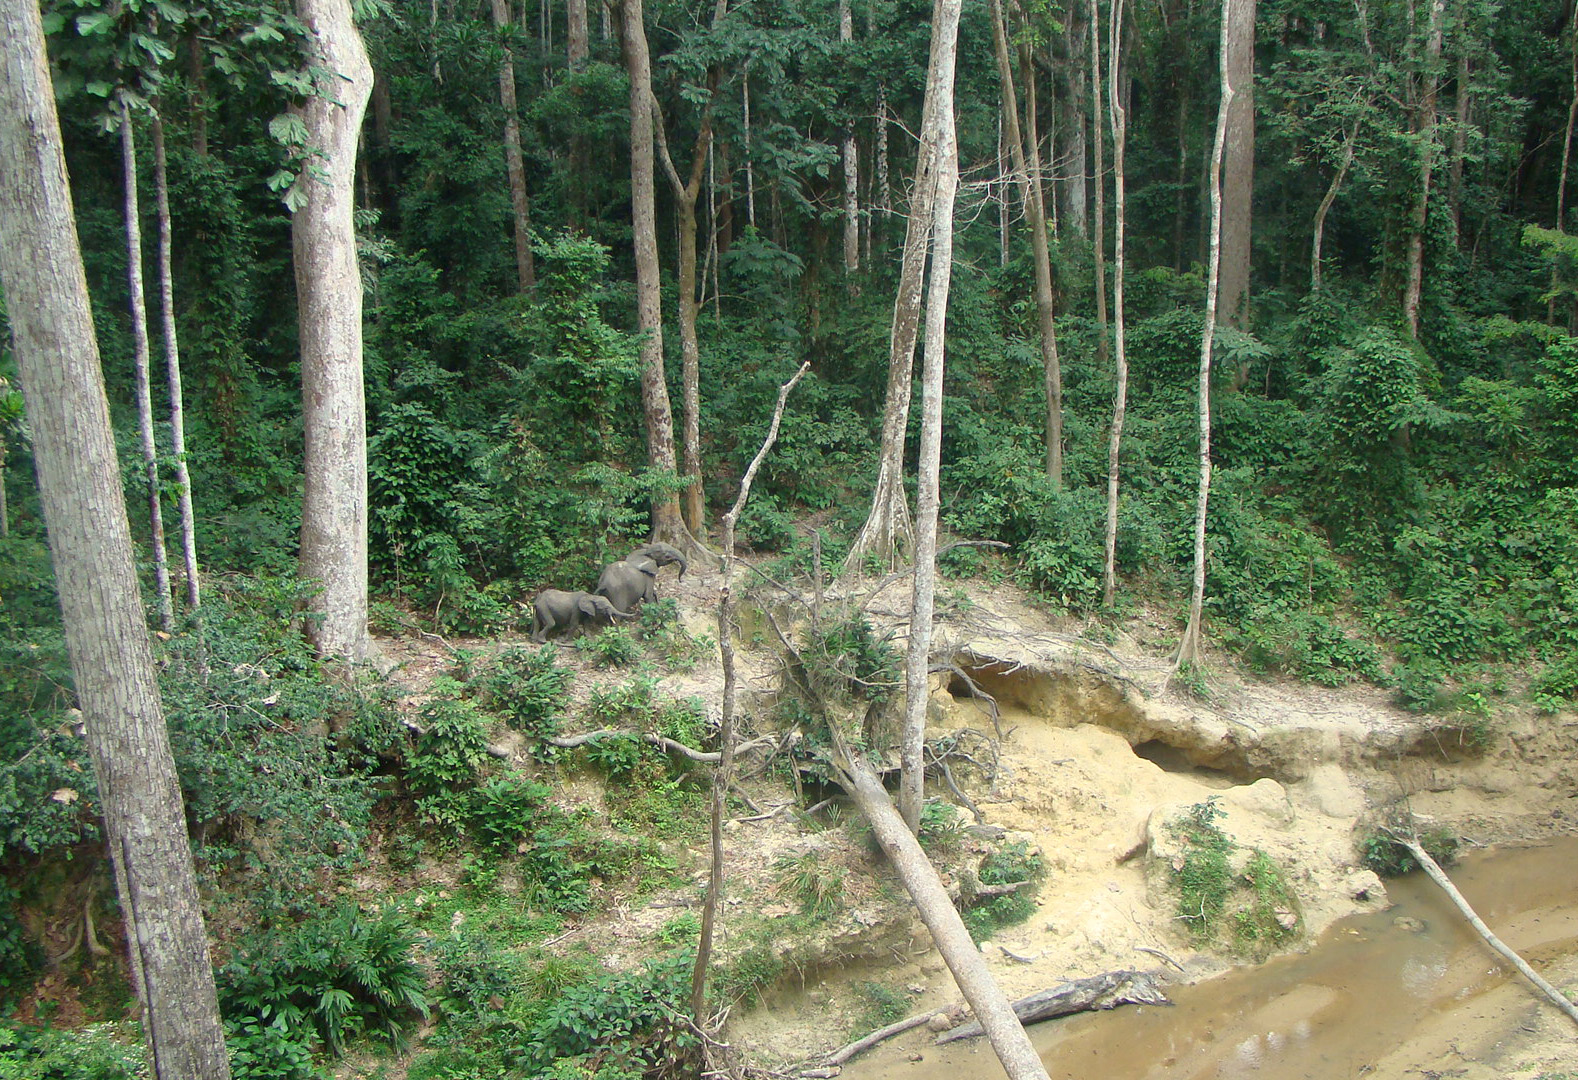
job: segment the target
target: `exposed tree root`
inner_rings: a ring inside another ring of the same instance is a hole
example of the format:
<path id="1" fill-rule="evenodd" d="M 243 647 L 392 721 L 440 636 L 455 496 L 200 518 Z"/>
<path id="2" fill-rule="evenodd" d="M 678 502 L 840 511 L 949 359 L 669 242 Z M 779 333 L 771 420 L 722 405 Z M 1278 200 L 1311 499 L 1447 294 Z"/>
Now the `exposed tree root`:
<path id="1" fill-rule="evenodd" d="M 1085 1011 L 1106 1010 L 1126 1004 L 1153 1005 L 1171 1005 L 1170 1001 L 1162 992 L 1152 974 L 1129 970 L 1121 970 L 1070 981 L 1015 1001 L 1013 1005 L 1014 1014 L 1025 1024 Z M 982 1035 L 981 1024 L 973 1021 L 940 1034 L 934 1042 L 939 1044 Z"/>

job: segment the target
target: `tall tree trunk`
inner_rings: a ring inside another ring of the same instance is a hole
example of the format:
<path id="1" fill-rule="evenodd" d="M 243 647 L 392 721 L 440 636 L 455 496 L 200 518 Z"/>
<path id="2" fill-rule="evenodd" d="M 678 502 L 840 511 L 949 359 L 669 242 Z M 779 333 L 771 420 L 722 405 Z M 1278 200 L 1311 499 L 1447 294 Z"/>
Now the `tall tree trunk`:
<path id="1" fill-rule="evenodd" d="M 1174 663 L 1174 670 L 1198 661 L 1201 650 L 1201 627 L 1206 569 L 1205 535 L 1211 472 L 1210 449 L 1210 375 L 1219 296 L 1223 208 L 1222 189 L 1222 167 L 1233 99 L 1237 89 L 1233 83 L 1227 45 L 1234 4 L 1246 0 L 1225 0 L 1222 15 L 1220 71 L 1221 94 L 1208 177 L 1211 211 L 1206 305 L 1198 378 L 1199 463 L 1194 539 L 1193 581 L 1188 619 Z"/>
<path id="2" fill-rule="evenodd" d="M 1174 269 L 1181 274 L 1185 268 L 1185 238 L 1187 234 L 1188 207 L 1186 194 L 1188 186 L 1188 135 L 1191 112 L 1188 96 L 1180 85 L 1178 94 L 1176 124 L 1177 128 L 1177 152 L 1174 181 L 1175 185 L 1172 244 Z"/>
<path id="3" fill-rule="evenodd" d="M 519 293 L 525 294 L 535 289 L 535 274 L 530 231 L 529 201 L 526 186 L 517 101 L 513 51 L 507 40 L 512 28 L 509 0 L 490 0 L 494 27 L 500 31 L 502 54 L 498 73 L 499 93 L 505 120 L 504 145 L 513 212 L 514 240 Z"/>
<path id="4" fill-rule="evenodd" d="M 584 68 L 589 58 L 589 37 L 587 15 L 587 0 L 566 0 L 567 25 L 566 29 L 567 55 L 567 67 L 572 72 L 578 71 Z"/>
<path id="5" fill-rule="evenodd" d="M 704 530 L 704 496 L 699 454 L 699 345 L 697 324 L 700 310 L 697 246 L 698 236 L 697 205 L 705 175 L 717 91 L 722 75 L 716 65 L 707 72 L 708 96 L 702 110 L 697 138 L 692 150 L 689 175 L 682 178 L 676 169 L 666 141 L 664 123 L 654 101 L 651 106 L 661 162 L 670 183 L 676 204 L 679 255 L 678 310 L 681 338 L 682 380 L 682 404 L 681 473 L 689 482 L 682 495 L 681 510 L 687 530 L 699 537 Z M 716 29 L 727 13 L 727 0 L 716 0 L 712 26 Z"/>
<path id="6" fill-rule="evenodd" d="M 1448 193 L 1453 245 L 1458 245 L 1461 232 L 1464 172 L 1472 95 L 1469 88 L 1470 70 L 1466 33 L 1460 48 L 1456 73 L 1455 118 L 1450 155 Z"/>
<path id="7" fill-rule="evenodd" d="M 199 33 L 194 29 L 187 35 L 188 49 L 188 69 L 192 142 L 194 152 L 200 156 L 206 157 L 209 151 L 208 138 L 208 99 L 202 41 Z"/>
<path id="8" fill-rule="evenodd" d="M 321 619 L 309 619 L 307 631 L 319 656 L 358 662 L 368 658 L 367 501 L 366 428 L 362 366 L 362 288 L 353 223 L 353 185 L 358 136 L 372 86 L 372 70 L 348 0 L 297 0 L 297 14 L 310 31 L 309 55 L 315 65 L 333 74 L 334 83 L 298 109 L 308 133 L 308 146 L 321 156 L 296 180 L 301 203 L 291 222 L 299 318 L 305 449 L 299 576 L 322 586 L 307 604 Z"/>
<path id="9" fill-rule="evenodd" d="M 166 731 L 134 562 L 124 498 L 78 241 L 38 6 L 30 0 L 0 0 L 0 289 L 5 293 L 15 357 L 32 428 L 38 487 L 51 549 L 66 641 L 94 768 L 109 857 L 112 861 L 154 1080 L 228 1080 L 230 1073 L 179 786 Z"/>
<path id="10" fill-rule="evenodd" d="M 655 209 L 655 152 L 650 59 L 644 27 L 642 0 L 621 0 L 621 34 L 630 83 L 632 218 L 636 272 L 637 325 L 641 340 L 641 397 L 646 422 L 649 465 L 660 472 L 674 474 L 676 462 L 672 413 L 664 372 L 660 286 Z M 652 539 L 677 545 L 695 546 L 682 518 L 676 494 L 654 494 L 652 510 Z"/>
<path id="11" fill-rule="evenodd" d="M 1402 305 L 1405 325 L 1410 338 L 1418 338 L 1424 269 L 1424 248 L 1436 147 L 1437 99 L 1439 83 L 1438 67 L 1442 49 L 1445 0 L 1429 0 L 1430 8 L 1425 50 L 1425 72 L 1420 100 L 1416 114 L 1415 132 L 1418 137 L 1420 160 L 1417 188 L 1410 214 L 1409 227 L 1406 239 L 1406 277 Z"/>
<path id="12" fill-rule="evenodd" d="M 748 62 L 742 74 L 742 103 L 747 209 L 747 222 L 752 228 L 756 226 L 755 190 L 750 99 L 750 75 Z"/>
<path id="13" fill-rule="evenodd" d="M 940 496 L 940 455 L 947 310 L 951 279 L 954 204 L 958 183 L 958 153 L 954 103 L 957 31 L 963 0 L 942 0 L 937 9 L 941 21 L 934 33 L 943 56 L 933 69 L 937 82 L 928 84 L 928 95 L 936 94 L 936 186 L 931 216 L 932 258 L 926 310 L 922 381 L 922 417 L 918 466 L 915 562 L 906 672 L 906 706 L 901 743 L 900 813 L 912 833 L 918 833 L 924 797 L 924 744 L 926 708 L 929 696 L 929 666 L 935 596 L 937 531 Z"/>
<path id="14" fill-rule="evenodd" d="M 1222 168 L 1222 223 L 1219 307 L 1218 320 L 1241 329 L 1250 329 L 1249 287 L 1251 264 L 1251 240 L 1254 150 L 1255 141 L 1253 75 L 1256 0 L 1232 0 L 1229 6 L 1232 17 L 1230 24 L 1224 28 L 1226 56 L 1234 89 Z M 1242 368 L 1235 373 L 1234 388 L 1242 388 L 1248 372 Z"/>
<path id="15" fill-rule="evenodd" d="M 1105 207 L 1104 190 L 1105 176 L 1103 142 L 1101 133 L 1102 99 L 1099 19 L 1098 0 L 1089 0 L 1090 41 L 1092 112 L 1092 139 L 1094 154 L 1094 212 L 1093 245 L 1095 296 L 1098 328 L 1097 351 L 1098 363 L 1104 367 L 1109 357 L 1105 259 Z"/>
<path id="16" fill-rule="evenodd" d="M 852 295 L 858 294 L 858 283 L 852 279 L 859 269 L 859 170 L 854 126 L 852 120 L 845 128 L 842 135 L 841 150 L 843 186 L 843 255 L 844 273 L 851 279 L 846 283 Z M 849 0 L 839 0 L 838 8 L 840 41 L 848 52 L 854 42 L 852 13 Z"/>
<path id="17" fill-rule="evenodd" d="M 938 180 L 941 112 L 938 87 L 944 82 L 952 88 L 952 72 L 944 75 L 941 65 L 954 62 L 956 26 L 943 25 L 944 7 L 955 0 L 934 0 L 932 39 L 916 169 L 891 330 L 889 368 L 877 476 L 871 509 L 846 558 L 845 573 L 862 574 L 870 562 L 889 570 L 897 567 L 909 556 L 914 544 L 913 526 L 903 487 L 903 453 L 910 401 L 914 349 L 919 327 L 924 270 Z"/>
<path id="18" fill-rule="evenodd" d="M 889 116 L 885 83 L 879 83 L 877 112 L 875 126 L 877 189 L 876 208 L 884 224 L 892 212 L 892 198 L 891 189 L 888 134 Z"/>
<path id="19" fill-rule="evenodd" d="M 146 311 L 134 128 L 130 109 L 123 98 L 119 104 L 124 192 L 124 206 L 134 367 L 134 384 L 138 418 L 139 437 L 150 522 L 150 541 L 156 604 L 161 629 L 168 633 L 173 629 L 173 613 L 160 491 L 158 453 L 154 430 L 150 370 L 150 349 Z"/>
<path id="20" fill-rule="evenodd" d="M 1359 124 L 1356 119 L 1345 137 L 1341 161 L 1315 214 L 1312 231 L 1311 268 L 1311 293 L 1318 293 L 1322 287 L 1323 236 L 1327 216 L 1339 192 L 1347 171 L 1353 160 Z"/>
<path id="21" fill-rule="evenodd" d="M 1061 489 L 1063 482 L 1062 446 L 1063 436 L 1061 365 L 1057 347 L 1055 323 L 1055 307 L 1044 199 L 1040 179 L 1039 141 L 1036 137 L 1032 112 L 1028 155 L 1018 119 L 1018 103 L 1000 0 L 992 0 L 990 11 L 1009 150 L 1031 228 L 1035 282 L 1035 293 L 1046 399 L 1045 448 L 1046 475 L 1054 488 Z"/>
<path id="22" fill-rule="evenodd" d="M 1082 69 L 1089 52 L 1085 47 L 1085 35 L 1092 32 L 1078 5 L 1072 5 L 1065 22 L 1068 57 L 1068 93 L 1062 96 L 1062 126 L 1068 161 L 1066 181 L 1062 184 L 1063 198 L 1062 219 L 1077 237 L 1084 239 L 1089 236 L 1090 226 L 1087 181 L 1089 166 L 1085 118 L 1087 75 Z"/>
<path id="23" fill-rule="evenodd" d="M 1575 124 L 1578 120 L 1578 14 L 1569 19 L 1570 45 L 1570 85 L 1571 95 L 1564 132 L 1563 147 L 1555 213 L 1554 229 L 1559 233 L 1565 233 L 1566 197 L 1567 184 Z M 1547 312 L 1547 322 L 1554 326 L 1556 315 L 1556 296 L 1560 282 L 1559 264 L 1552 269 L 1550 295 Z"/>
<path id="24" fill-rule="evenodd" d="M 1128 375 L 1126 353 L 1124 293 L 1125 271 L 1126 198 L 1125 183 L 1126 111 L 1119 93 L 1119 74 L 1121 69 L 1123 0 L 1113 0 L 1109 53 L 1111 88 L 1109 105 L 1114 151 L 1115 236 L 1114 243 L 1114 302 L 1116 389 L 1112 425 L 1109 433 L 1107 510 L 1104 554 L 1103 605 L 1109 608 L 1115 603 L 1116 579 L 1116 540 L 1119 512 L 1119 473 L 1121 438 L 1125 416 Z"/>
<path id="25" fill-rule="evenodd" d="M 152 128 L 155 166 L 154 178 L 159 232 L 158 268 L 161 323 L 170 411 L 172 449 L 180 522 L 187 605 L 193 611 L 200 606 L 200 590 L 196 553 L 195 520 L 185 441 L 183 393 L 173 295 L 172 268 L 172 226 L 168 195 L 168 178 L 162 117 L 155 112 Z"/>

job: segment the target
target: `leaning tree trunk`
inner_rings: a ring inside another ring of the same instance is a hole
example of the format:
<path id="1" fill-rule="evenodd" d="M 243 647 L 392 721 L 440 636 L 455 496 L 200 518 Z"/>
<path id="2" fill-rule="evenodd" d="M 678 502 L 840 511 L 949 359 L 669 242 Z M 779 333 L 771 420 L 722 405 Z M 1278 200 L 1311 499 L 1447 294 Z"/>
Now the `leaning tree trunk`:
<path id="1" fill-rule="evenodd" d="M 1096 310 L 1098 327 L 1097 354 L 1099 364 L 1104 367 L 1108 359 L 1108 319 L 1105 277 L 1105 250 L 1104 152 L 1100 118 L 1103 112 L 1101 78 L 1099 15 L 1097 0 L 1089 0 L 1090 31 L 1091 86 L 1093 105 L 1092 137 L 1094 166 L 1094 216 L 1092 241 L 1093 247 Z"/>
<path id="2" fill-rule="evenodd" d="M 362 371 L 362 289 L 353 222 L 353 185 L 358 135 L 372 88 L 372 70 L 347 0 L 297 0 L 297 13 L 310 32 L 309 51 L 315 64 L 334 75 L 334 82 L 299 108 L 311 149 L 321 155 L 299 176 L 297 193 L 302 201 L 291 222 L 299 317 L 305 450 L 299 574 L 322 587 L 307 603 L 318 618 L 308 620 L 307 632 L 318 655 L 358 662 L 368 658 L 367 499 L 366 428 Z"/>
<path id="3" fill-rule="evenodd" d="M 1337 170 L 1315 214 L 1312 229 L 1311 270 L 1311 293 L 1319 293 L 1322 287 L 1323 239 L 1326 219 L 1337 197 L 1346 174 L 1354 158 L 1359 122 L 1355 120 L 1344 141 L 1342 157 Z"/>
<path id="4" fill-rule="evenodd" d="M 1128 374 L 1126 353 L 1124 300 L 1126 209 L 1125 177 L 1126 111 L 1119 93 L 1119 76 L 1122 42 L 1122 0 L 1113 0 L 1109 53 L 1111 84 L 1109 103 L 1114 149 L 1115 236 L 1114 245 L 1115 401 L 1111 429 L 1109 433 L 1107 511 L 1104 552 L 1103 605 L 1109 608 L 1115 603 L 1116 581 L 1116 540 L 1119 512 L 1119 474 L 1121 437 L 1125 416 Z"/>
<path id="5" fill-rule="evenodd" d="M 954 204 L 958 181 L 958 157 L 954 102 L 955 48 L 962 0 L 944 0 L 940 6 L 941 24 L 937 32 L 946 56 L 937 68 L 938 82 L 927 87 L 937 98 L 937 183 L 932 209 L 932 265 L 927 301 L 922 381 L 922 419 L 918 466 L 915 562 L 906 670 L 906 706 L 901 741 L 900 813 L 911 831 L 918 834 L 924 797 L 924 739 L 935 592 L 937 533 L 940 498 L 940 457 L 946 321 L 951 279 Z"/>
<path id="6" fill-rule="evenodd" d="M 127 931 L 133 984 L 141 1002 L 153 1080 L 227 1080 L 230 1074 L 182 802 L 164 721 L 134 561 L 125 505 L 47 62 L 39 7 L 30 0 L 0 0 L 0 288 L 6 296 L 14 353 L 31 423 L 38 486 L 54 564 L 63 625 L 97 783 L 97 796 Z"/>
<path id="7" fill-rule="evenodd" d="M 172 226 L 168 195 L 168 178 L 162 117 L 155 113 L 152 126 L 155 166 L 154 178 L 159 232 L 158 269 L 161 322 L 170 410 L 172 448 L 181 530 L 184 573 L 186 580 L 186 601 L 189 609 L 196 610 L 200 603 L 200 589 L 196 554 L 195 521 L 185 439 L 183 393 L 173 295 L 172 268 Z"/>
<path id="8" fill-rule="evenodd" d="M 530 232 L 529 201 L 526 186 L 520 129 L 513 51 L 506 37 L 501 37 L 502 54 L 498 72 L 499 93 L 505 120 L 504 140 L 507 172 L 513 212 L 514 242 L 519 293 L 525 294 L 535 289 L 535 274 Z M 504 36 L 513 30 L 509 0 L 490 0 L 494 27 Z"/>
<path id="9" fill-rule="evenodd" d="M 954 42 L 942 40 L 947 31 L 940 17 L 945 0 L 934 0 L 932 40 L 915 176 L 890 335 L 889 371 L 879 452 L 878 473 L 869 515 L 852 543 L 844 565 L 845 574 L 861 574 L 871 561 L 886 569 L 894 569 L 909 557 L 914 543 L 913 527 L 903 486 L 903 454 L 911 392 L 914 351 L 919 328 L 924 271 L 936 191 L 941 122 L 937 88 L 943 80 L 942 64 L 953 62 Z"/>
<path id="10" fill-rule="evenodd" d="M 120 106 L 122 161 L 124 181 L 124 206 L 134 367 L 134 381 L 143 469 L 150 524 L 150 540 L 156 604 L 161 629 L 168 633 L 173 629 L 173 613 L 160 491 L 158 453 L 154 432 L 150 370 L 150 350 L 146 312 L 134 129 L 129 105 L 122 99 Z"/>
<path id="11" fill-rule="evenodd" d="M 1220 62 L 1221 97 L 1208 177 L 1211 211 L 1206 306 L 1202 336 L 1198 389 L 1199 425 L 1199 465 L 1194 538 L 1193 584 L 1187 624 L 1174 663 L 1174 671 L 1198 660 L 1201 648 L 1201 625 L 1206 568 L 1205 533 L 1211 470 L 1210 451 L 1210 374 L 1215 331 L 1221 254 L 1222 201 L 1221 169 L 1232 101 L 1235 91 L 1224 45 Z M 1222 15 L 1222 41 L 1226 41 L 1233 4 L 1244 0 L 1225 0 Z"/>
<path id="12" fill-rule="evenodd" d="M 637 327 L 641 342 L 641 399 L 646 422 L 649 464 L 661 473 L 674 474 L 676 462 L 672 411 L 664 373 L 660 286 L 655 209 L 655 159 L 650 57 L 644 29 L 642 0 L 621 0 L 623 45 L 630 83 L 632 216 L 636 277 Z M 695 543 L 682 519 L 677 495 L 670 492 L 652 496 L 652 539 L 694 550 Z"/>
<path id="13" fill-rule="evenodd" d="M 1062 382 L 1055 327 L 1055 309 L 1045 208 L 1039 173 L 1039 148 L 1032 115 L 1028 157 L 1034 161 L 1034 168 L 1029 164 L 1018 117 L 1018 103 L 1000 0 L 993 0 L 990 9 L 1008 147 L 1030 225 L 1035 278 L 1035 294 L 1046 399 L 1046 474 L 1054 489 L 1061 489 L 1063 481 L 1062 450 Z"/>
<path id="14" fill-rule="evenodd" d="M 929 859 L 892 804 L 879 779 L 866 764 L 842 748 L 834 777 L 852 798 L 872 827 L 872 832 L 915 903 L 917 911 L 1011 1080 L 1047 1080 L 1047 1072 L 1005 995 L 997 985 Z"/>

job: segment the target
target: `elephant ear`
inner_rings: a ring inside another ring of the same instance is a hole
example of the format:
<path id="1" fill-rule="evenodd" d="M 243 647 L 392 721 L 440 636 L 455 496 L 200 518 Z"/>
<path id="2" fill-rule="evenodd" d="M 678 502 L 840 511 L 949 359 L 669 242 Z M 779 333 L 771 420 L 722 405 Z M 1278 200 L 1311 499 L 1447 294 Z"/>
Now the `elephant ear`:
<path id="1" fill-rule="evenodd" d="M 643 557 L 638 560 L 634 561 L 633 564 L 637 570 L 651 577 L 656 577 L 659 571 L 658 563 L 647 557 Z"/>
<path id="2" fill-rule="evenodd" d="M 597 602 L 599 598 L 589 594 L 583 594 L 579 600 L 577 605 L 582 614 L 588 617 L 597 618 L 600 614 L 599 607 Z"/>

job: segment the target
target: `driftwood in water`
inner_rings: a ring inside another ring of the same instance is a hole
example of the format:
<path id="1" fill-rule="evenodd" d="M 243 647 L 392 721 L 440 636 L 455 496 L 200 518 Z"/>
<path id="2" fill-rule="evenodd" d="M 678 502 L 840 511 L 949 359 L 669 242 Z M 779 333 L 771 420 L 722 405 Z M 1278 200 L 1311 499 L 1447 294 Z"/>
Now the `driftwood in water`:
<path id="1" fill-rule="evenodd" d="M 1016 1016 L 1026 1024 L 1080 1012 L 1110 1009 L 1125 1004 L 1154 1005 L 1171 1005 L 1170 1001 L 1160 990 L 1153 975 L 1131 970 L 1121 970 L 1070 981 L 1015 1001 L 1013 1007 Z M 973 1021 L 942 1033 L 934 1040 L 938 1044 L 982 1035 L 980 1024 Z"/>

